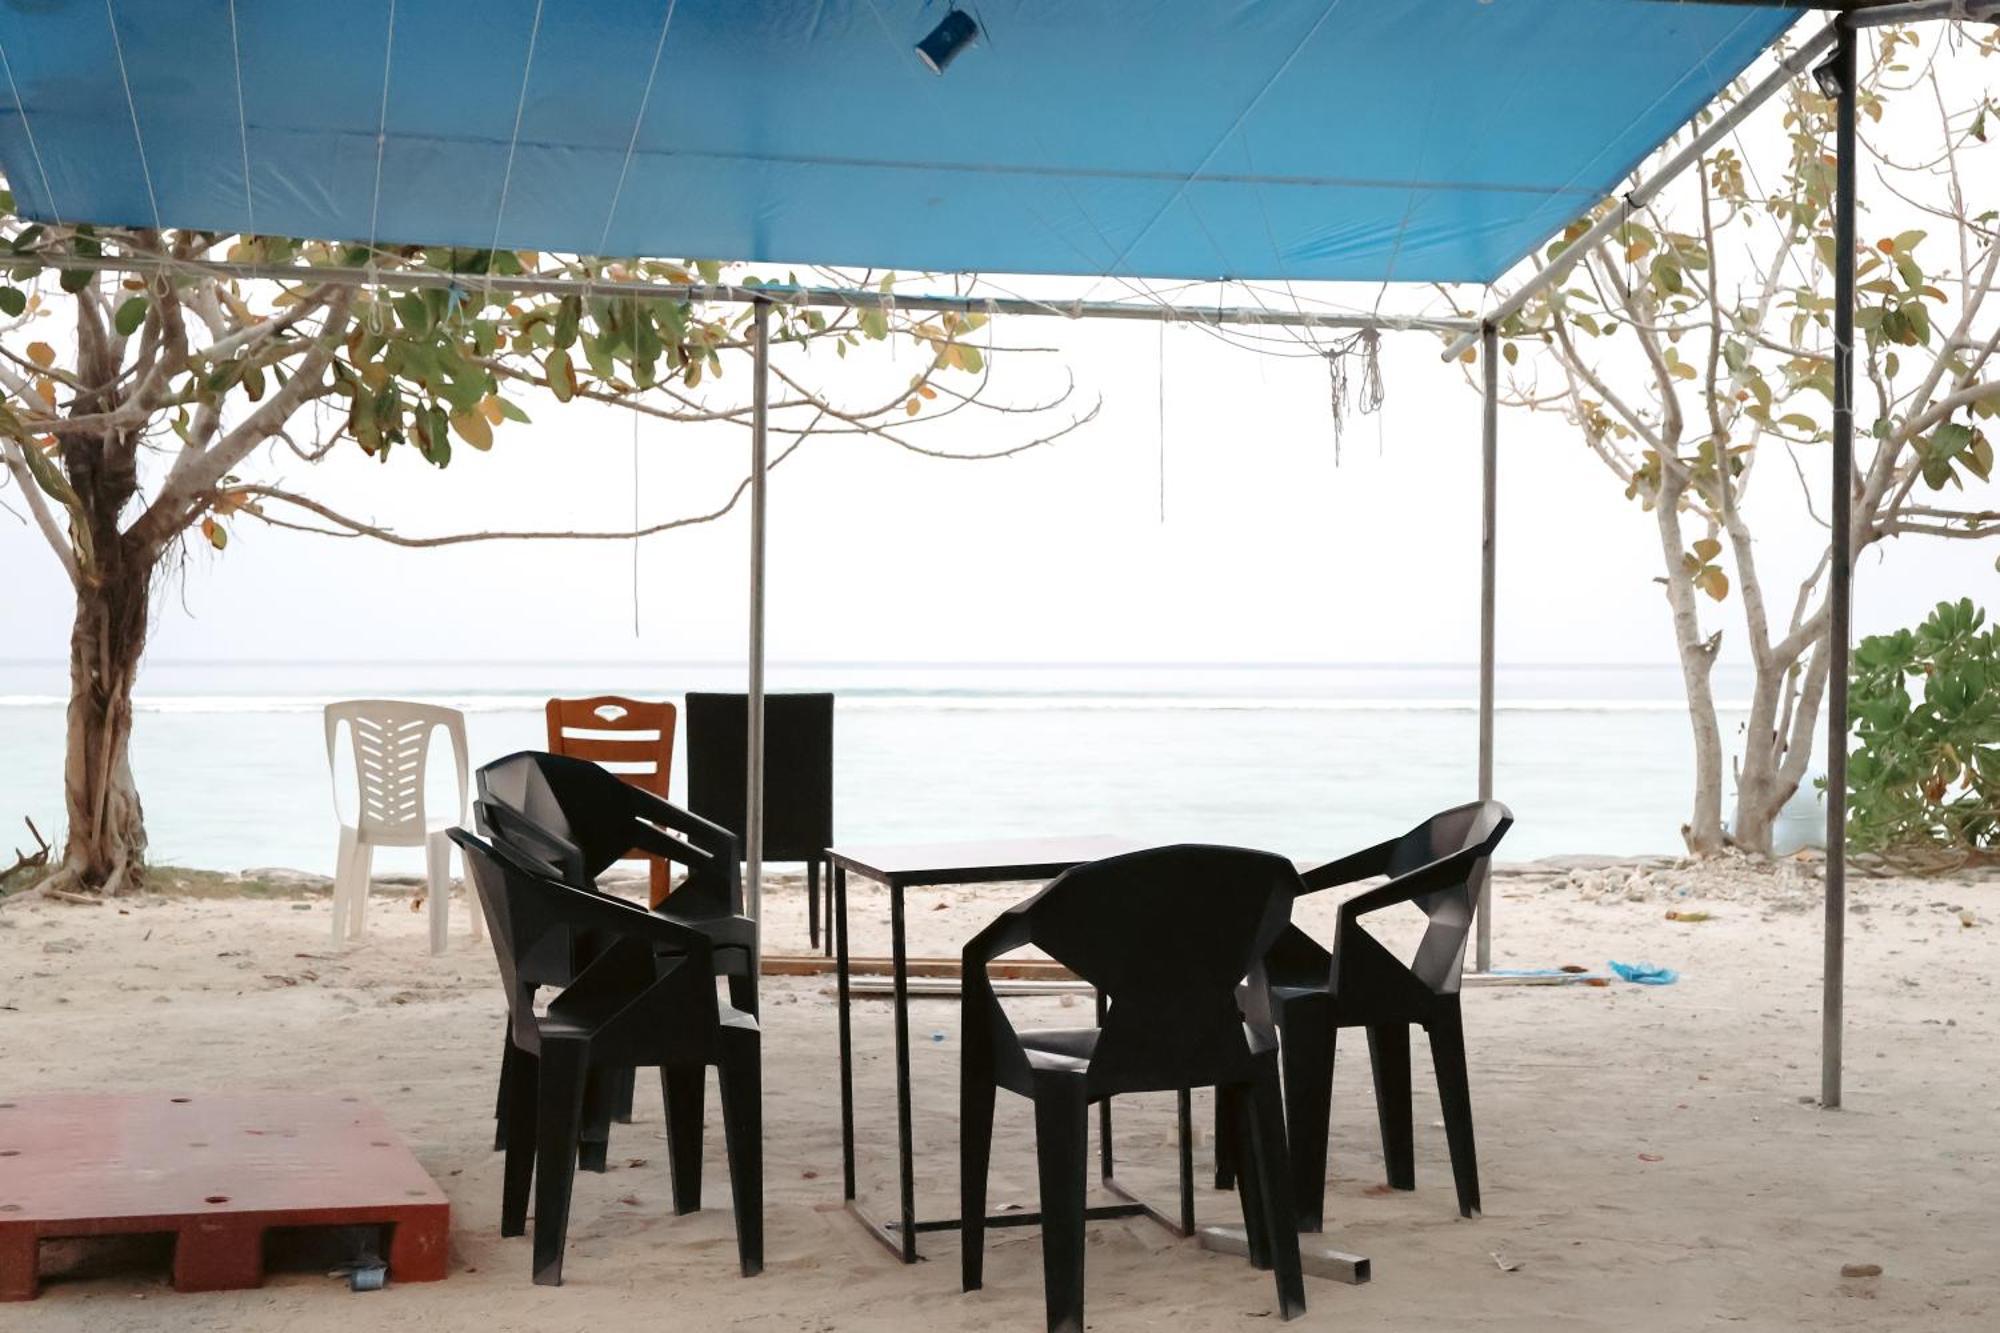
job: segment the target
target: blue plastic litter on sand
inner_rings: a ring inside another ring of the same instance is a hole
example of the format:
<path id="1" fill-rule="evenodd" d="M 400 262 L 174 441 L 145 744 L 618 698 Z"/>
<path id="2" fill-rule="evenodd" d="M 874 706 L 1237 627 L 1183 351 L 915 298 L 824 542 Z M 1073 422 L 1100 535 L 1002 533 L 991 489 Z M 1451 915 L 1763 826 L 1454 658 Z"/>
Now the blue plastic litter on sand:
<path id="1" fill-rule="evenodd" d="M 1635 984 L 1661 986 L 1674 984 L 1680 976 L 1676 970 L 1644 962 L 1629 964 L 1611 960 L 1607 964 L 1621 979 Z"/>

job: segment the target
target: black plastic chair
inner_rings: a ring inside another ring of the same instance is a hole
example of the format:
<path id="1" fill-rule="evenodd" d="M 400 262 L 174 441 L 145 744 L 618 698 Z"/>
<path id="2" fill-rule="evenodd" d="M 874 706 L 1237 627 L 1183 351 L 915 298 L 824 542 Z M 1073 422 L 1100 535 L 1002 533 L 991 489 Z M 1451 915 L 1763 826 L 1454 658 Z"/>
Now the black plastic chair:
<path id="1" fill-rule="evenodd" d="M 483 766 L 476 773 L 480 798 L 475 810 L 482 832 L 549 867 L 550 873 L 576 889 L 594 890 L 596 876 L 635 849 L 654 853 L 688 869 L 685 879 L 653 912 L 703 932 L 714 946 L 718 970 L 728 978 L 732 1006 L 754 1015 L 758 1007 L 757 980 L 751 973 L 755 925 L 741 916 L 740 866 L 736 839 L 722 828 L 629 783 L 590 761 L 536 751 L 521 751 Z M 669 1131 L 674 1153 L 690 1165 L 675 1179 L 687 1182 L 689 1206 L 699 1207 L 699 1163 L 704 1087 L 698 1072 L 669 1080 Z M 610 1121 L 630 1121 L 634 1086 L 632 1071 L 608 1070 L 590 1089 L 582 1165 L 599 1172 L 607 1165 Z M 592 953 L 587 935 L 575 942 L 568 959 L 551 955 L 538 963 L 540 984 L 561 986 Z M 518 1056 L 511 1042 L 505 1049 L 496 1112 L 496 1150 L 506 1147 L 505 1105 Z"/>
<path id="2" fill-rule="evenodd" d="M 830 866 L 822 875 L 826 852 L 834 843 L 833 794 L 834 694 L 786 692 L 765 695 L 765 825 L 762 854 L 766 862 L 804 862 L 807 872 L 809 937 L 814 948 L 821 947 L 821 893 L 826 893 L 825 953 L 832 954 Z M 685 699 L 688 804 L 692 811 L 732 832 L 742 844 L 746 839 L 748 697 L 742 693 L 690 692 Z"/>
<path id="3" fill-rule="evenodd" d="M 1074 868 L 1002 915 L 964 947 L 961 1094 L 961 1216 L 964 1290 L 980 1288 L 995 1091 L 1004 1086 L 1035 1103 L 1048 1326 L 1052 1330 L 1082 1330 L 1088 1106 L 1116 1094 L 1214 1085 L 1241 1128 L 1241 1195 L 1251 1260 L 1258 1268 L 1275 1268 L 1281 1315 L 1289 1320 L 1306 1309 L 1286 1153 L 1275 1031 L 1269 1021 L 1262 961 L 1287 920 L 1300 883 L 1292 864 L 1272 854 L 1227 847 L 1177 846 L 1130 853 Z M 1100 1028 L 1015 1030 L 999 1003 L 985 969 L 1000 955 L 1032 943 L 1068 967 L 1109 1000 Z"/>
<path id="4" fill-rule="evenodd" d="M 1331 951 L 1291 923 L 1281 934 L 1266 963 L 1282 1043 L 1289 1144 L 1302 1229 L 1318 1231 L 1323 1223 L 1335 1040 L 1340 1027 L 1366 1028 L 1388 1181 L 1396 1190 L 1415 1188 L 1409 1026 L 1419 1024 L 1428 1032 L 1461 1216 L 1475 1216 L 1481 1207 L 1460 998 L 1460 980 L 1466 944 L 1492 853 L 1514 822 L 1508 807 L 1491 801 L 1470 803 L 1434 815 L 1402 836 L 1322 866 L 1302 877 L 1306 894 L 1386 874 L 1389 882 L 1342 902 Z M 1411 964 L 1406 965 L 1369 933 L 1361 919 L 1369 913 L 1407 901 L 1422 909 L 1429 921 Z M 1223 1114 L 1217 1109 L 1217 1186 L 1227 1188 L 1233 1173 Z"/>
<path id="5" fill-rule="evenodd" d="M 521 1075 L 509 1086 L 501 1233 L 511 1237 L 525 1231 L 530 1183 L 535 1186 L 534 1282 L 560 1286 L 571 1196 L 590 1077 L 601 1071 L 658 1066 L 665 1081 L 718 1069 L 741 1270 L 746 1277 L 761 1272 L 763 1261 L 760 1032 L 754 1016 L 718 1003 L 712 942 L 705 933 L 621 900 L 561 883 L 549 864 L 461 829 L 453 829 L 489 924 L 509 1010 L 511 1044 L 525 1057 Z M 581 935 L 594 940 L 594 954 L 538 1015 L 535 992 L 551 960 L 568 956 Z M 684 1212 L 680 1175 L 683 1164 L 674 1153 L 676 1212 Z"/>

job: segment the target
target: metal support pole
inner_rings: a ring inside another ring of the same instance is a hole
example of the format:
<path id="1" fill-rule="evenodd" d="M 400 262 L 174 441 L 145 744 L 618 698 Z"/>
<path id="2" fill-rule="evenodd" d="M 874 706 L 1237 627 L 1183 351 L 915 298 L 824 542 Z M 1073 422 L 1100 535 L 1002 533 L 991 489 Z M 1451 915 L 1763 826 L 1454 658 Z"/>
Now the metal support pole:
<path id="1" fill-rule="evenodd" d="M 1830 496 L 1830 628 L 1827 703 L 1827 800 L 1821 1104 L 1829 1110 L 1841 1106 L 1845 918 L 1849 644 L 1851 630 L 1854 310 L 1856 277 L 1856 28 L 1842 20 L 1832 65 L 1838 82 L 1836 138 L 1834 377 Z"/>
<path id="2" fill-rule="evenodd" d="M 1497 326 L 1489 321 L 1480 331 L 1483 389 L 1481 471 L 1482 481 L 1481 524 L 1480 621 L 1477 788 L 1480 801 L 1491 800 L 1493 795 L 1496 652 L 1497 439 L 1499 378 Z M 1478 888 L 1475 966 L 1480 974 L 1491 970 L 1492 905 L 1490 898 L 1491 871 L 1489 862 Z"/>
<path id="3" fill-rule="evenodd" d="M 769 375 L 769 302 L 759 302 L 754 305 L 753 338 L 754 361 L 750 506 L 750 578 L 746 730 L 745 911 L 759 925 L 752 951 L 752 977 L 761 976 L 761 885 L 765 820 L 765 651 L 766 529 Z"/>

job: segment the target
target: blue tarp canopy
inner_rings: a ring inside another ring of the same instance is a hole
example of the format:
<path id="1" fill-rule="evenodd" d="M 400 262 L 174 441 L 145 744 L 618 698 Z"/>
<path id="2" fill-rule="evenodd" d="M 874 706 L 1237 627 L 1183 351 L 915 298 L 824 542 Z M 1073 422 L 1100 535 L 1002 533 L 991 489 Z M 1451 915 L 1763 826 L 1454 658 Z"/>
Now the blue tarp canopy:
<path id="1" fill-rule="evenodd" d="M 0 6 L 0 159 L 21 212 L 39 220 L 253 232 L 381 244 L 429 244 L 927 270 L 1251 279 L 1492 280 L 1613 188 L 1798 17 L 1797 9 L 1665 0 L 960 0 L 983 33 L 941 76 L 923 67 L 913 48 L 949 11 L 940 0 L 11 0 Z"/>

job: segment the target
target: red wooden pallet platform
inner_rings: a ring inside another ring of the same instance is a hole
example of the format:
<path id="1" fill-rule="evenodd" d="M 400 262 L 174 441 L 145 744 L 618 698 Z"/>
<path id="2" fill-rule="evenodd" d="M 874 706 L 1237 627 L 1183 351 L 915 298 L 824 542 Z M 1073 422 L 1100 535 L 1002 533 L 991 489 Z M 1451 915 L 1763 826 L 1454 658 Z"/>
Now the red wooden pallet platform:
<path id="1" fill-rule="evenodd" d="M 154 1094 L 54 1094 L 0 1099 L 0 1302 L 32 1299 L 38 1292 L 37 1267 L 41 1240 L 156 1233 L 174 1234 L 173 1285 L 182 1292 L 252 1288 L 262 1285 L 266 1229 L 382 1225 L 389 1229 L 387 1261 L 392 1281 L 436 1281 L 446 1276 L 449 1201 L 376 1111 L 356 1098 L 281 1094 L 239 1096 Z"/>

